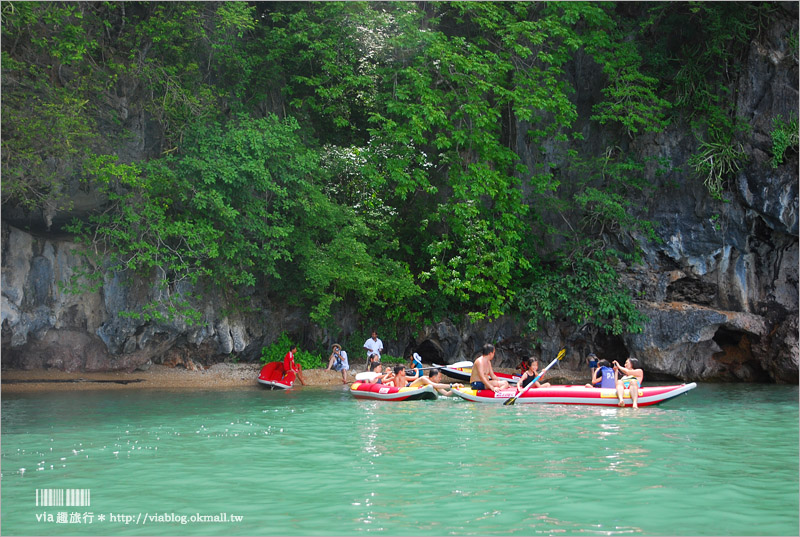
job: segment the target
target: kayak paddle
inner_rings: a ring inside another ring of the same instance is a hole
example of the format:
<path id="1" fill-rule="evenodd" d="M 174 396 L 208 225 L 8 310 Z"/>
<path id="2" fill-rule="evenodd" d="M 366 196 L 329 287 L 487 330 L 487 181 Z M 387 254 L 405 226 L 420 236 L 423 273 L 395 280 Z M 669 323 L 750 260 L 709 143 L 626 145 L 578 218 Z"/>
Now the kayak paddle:
<path id="1" fill-rule="evenodd" d="M 461 362 L 457 362 L 453 364 L 439 365 L 434 364 L 434 367 L 440 368 L 451 368 L 455 369 L 460 368 L 469 368 L 474 366 L 473 362 L 469 361 L 463 361 Z"/>
<path id="2" fill-rule="evenodd" d="M 381 373 L 373 372 L 363 372 L 355 375 L 356 380 L 359 381 L 369 380 L 370 381 L 376 378 L 377 377 L 382 375 Z"/>
<path id="3" fill-rule="evenodd" d="M 505 405 L 513 405 L 517 398 L 525 394 L 544 374 L 547 371 L 556 363 L 564 357 L 566 350 L 567 349 L 563 348 L 559 352 L 556 358 L 552 360 L 550 364 L 543 370 L 520 392 L 513 396 L 503 403 Z"/>

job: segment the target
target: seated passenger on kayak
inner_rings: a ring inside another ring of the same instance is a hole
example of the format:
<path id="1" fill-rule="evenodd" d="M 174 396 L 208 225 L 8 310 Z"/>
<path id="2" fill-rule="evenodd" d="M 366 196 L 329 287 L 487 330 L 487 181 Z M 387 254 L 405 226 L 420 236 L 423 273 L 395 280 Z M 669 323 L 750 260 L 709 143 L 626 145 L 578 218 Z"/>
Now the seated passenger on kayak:
<path id="1" fill-rule="evenodd" d="M 509 387 L 508 381 L 498 379 L 492 367 L 491 362 L 495 355 L 496 350 L 493 345 L 488 343 L 483 346 L 481 356 L 474 361 L 470 378 L 470 384 L 473 389 L 478 390 L 488 389 L 496 392 L 501 389 L 505 389 Z"/>
<path id="2" fill-rule="evenodd" d="M 408 367 L 409 371 L 406 372 L 407 378 L 408 380 L 412 380 L 420 378 L 423 376 L 423 372 L 422 368 L 423 366 L 422 361 L 420 355 L 415 352 L 411 355 L 410 363 Z"/>
<path id="3" fill-rule="evenodd" d="M 584 386 L 590 387 L 614 389 L 616 386 L 617 375 L 616 371 L 612 368 L 610 363 L 606 359 L 602 359 L 597 362 L 597 367 L 592 377 L 591 383 Z"/>
<path id="4" fill-rule="evenodd" d="M 377 363 L 381 363 L 381 358 L 379 354 L 375 353 L 369 355 L 367 363 L 367 369 L 368 371 L 372 370 L 373 365 Z"/>
<path id="5" fill-rule="evenodd" d="M 634 358 L 630 358 L 625 362 L 625 366 L 620 366 L 618 362 L 614 361 L 614 369 L 625 375 L 618 379 L 616 385 L 618 398 L 620 407 L 624 407 L 624 402 L 623 398 L 624 390 L 628 388 L 632 401 L 633 408 L 638 408 L 638 391 L 642 384 L 643 380 L 643 371 L 640 367 L 638 359 Z"/>
<path id="6" fill-rule="evenodd" d="M 384 377 L 383 383 L 389 385 L 393 385 L 398 388 L 402 388 L 408 386 L 408 380 L 406 374 L 405 365 L 395 365 L 391 372 L 387 373 Z"/>
<path id="7" fill-rule="evenodd" d="M 374 363 L 371 367 L 372 376 L 364 375 L 369 377 L 360 381 L 363 384 L 390 384 L 392 383 L 387 381 L 393 376 L 391 372 L 383 373 L 383 365 L 380 363 Z"/>
<path id="8" fill-rule="evenodd" d="M 426 385 L 431 385 L 441 394 L 445 396 L 449 396 L 453 395 L 452 391 L 447 389 L 459 388 L 463 387 L 460 383 L 452 384 L 441 383 L 442 375 L 441 370 L 435 368 L 430 371 L 429 376 L 423 376 L 416 379 L 407 385 L 410 387 L 420 387 Z"/>
<path id="9" fill-rule="evenodd" d="M 519 390 L 528 386 L 538 374 L 539 365 L 538 360 L 533 357 L 528 357 L 523 359 L 523 372 L 517 384 L 518 390 Z M 550 382 L 541 383 L 537 380 L 532 389 L 539 388 L 546 388 L 551 386 Z"/>

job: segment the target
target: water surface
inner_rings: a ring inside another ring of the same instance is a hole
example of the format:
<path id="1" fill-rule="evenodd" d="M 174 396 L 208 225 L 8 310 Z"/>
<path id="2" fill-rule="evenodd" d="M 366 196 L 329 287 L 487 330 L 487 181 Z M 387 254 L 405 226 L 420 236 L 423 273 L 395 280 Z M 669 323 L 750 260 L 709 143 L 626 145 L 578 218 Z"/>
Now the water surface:
<path id="1" fill-rule="evenodd" d="M 488 405 L 447 398 L 435 401 L 397 402 L 358 401 L 339 388 L 303 388 L 287 392 L 254 390 L 199 392 L 146 390 L 4 395 L 2 402 L 2 530 L 4 535 L 595 535 L 798 535 L 798 388 L 794 386 L 701 384 L 697 389 L 655 408 L 629 409 L 551 405 Z M 90 490 L 89 506 L 37 506 L 37 490 Z"/>

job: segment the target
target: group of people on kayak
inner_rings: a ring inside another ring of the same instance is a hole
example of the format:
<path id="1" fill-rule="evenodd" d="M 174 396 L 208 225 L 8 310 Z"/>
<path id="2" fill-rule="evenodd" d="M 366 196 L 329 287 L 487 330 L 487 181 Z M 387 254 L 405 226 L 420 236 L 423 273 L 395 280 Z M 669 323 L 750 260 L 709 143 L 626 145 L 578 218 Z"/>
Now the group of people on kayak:
<path id="1" fill-rule="evenodd" d="M 624 391 L 629 390 L 633 408 L 638 408 L 638 391 L 643 381 L 643 371 L 640 367 L 638 359 L 634 358 L 629 358 L 622 367 L 615 359 L 613 365 L 606 360 L 596 361 L 596 368 L 592 368 L 592 379 L 585 387 L 606 388 L 616 389 L 619 407 L 624 407 Z M 491 363 L 495 355 L 496 350 L 493 345 L 487 344 L 482 348 L 481 355 L 474 362 L 470 379 L 470 386 L 476 390 L 491 390 L 495 392 L 510 388 L 508 381 L 497 377 L 493 369 Z M 522 368 L 523 372 L 517 384 L 517 394 L 530 383 L 535 382 L 533 388 L 544 388 L 549 387 L 550 383 L 540 383 L 538 379 L 538 361 L 532 357 L 523 359 Z M 589 361 L 590 367 L 594 366 L 592 358 L 598 360 L 594 354 L 589 354 Z"/>
<path id="2" fill-rule="evenodd" d="M 361 382 L 367 384 L 374 383 L 397 387 L 397 388 L 410 387 L 421 387 L 427 385 L 431 385 L 436 391 L 445 396 L 451 396 L 453 387 L 457 389 L 464 386 L 458 383 L 450 384 L 442 382 L 442 372 L 437 368 L 431 368 L 428 375 L 423 375 L 421 369 L 412 369 L 410 373 L 406 370 L 406 366 L 400 364 L 390 368 L 384 373 L 382 363 L 374 363 L 371 370 L 374 376 Z"/>
<path id="3" fill-rule="evenodd" d="M 384 349 L 382 341 L 377 337 L 377 333 L 373 330 L 370 338 L 366 340 L 363 347 L 367 352 L 367 369 L 373 373 L 372 378 L 366 381 L 401 387 L 415 387 L 429 384 L 444 395 L 450 395 L 449 389 L 462 387 L 462 384 L 446 384 L 441 382 L 442 372 L 434 367 L 427 376 L 423 374 L 422 360 L 418 353 L 412 353 L 408 371 L 405 365 L 397 365 L 384 372 L 380 357 Z M 585 387 L 616 389 L 619 407 L 624 407 L 624 391 L 629 390 L 633 408 L 638 408 L 638 391 L 643 381 L 643 372 L 636 357 L 627 359 L 624 366 L 613 360 L 598 359 L 592 352 L 587 358 L 592 374 L 591 380 Z M 491 366 L 496 352 L 494 345 L 487 343 L 481 348 L 481 354 L 473 363 L 470 379 L 470 387 L 476 390 L 491 390 L 496 392 L 510 387 L 509 381 L 498 377 Z M 533 382 L 532 388 L 547 388 L 551 384 L 547 382 L 540 382 L 538 360 L 532 357 L 525 357 L 521 366 L 522 373 L 517 383 L 517 394 Z M 350 368 L 346 352 L 338 344 L 334 344 L 327 369 L 342 372 L 342 383 L 347 383 L 347 373 Z M 290 362 L 284 366 L 288 370 L 297 370 L 298 378 L 304 383 L 299 370 L 293 362 L 294 347 L 284 360 Z"/>

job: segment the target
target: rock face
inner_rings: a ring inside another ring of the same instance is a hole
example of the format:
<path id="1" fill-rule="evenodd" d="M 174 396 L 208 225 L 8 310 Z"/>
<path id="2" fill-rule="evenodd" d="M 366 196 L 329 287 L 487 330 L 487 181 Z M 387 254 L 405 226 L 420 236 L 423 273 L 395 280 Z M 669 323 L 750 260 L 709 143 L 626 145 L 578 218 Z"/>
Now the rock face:
<path id="1" fill-rule="evenodd" d="M 779 169 L 770 167 L 772 119 L 796 117 L 798 106 L 798 61 L 788 48 L 786 35 L 797 35 L 796 12 L 753 40 L 736 88 L 736 115 L 747 120 L 751 130 L 745 148 L 748 161 L 726 185 L 725 202 L 712 199 L 701 182 L 684 168 L 664 175 L 649 174 L 659 193 L 659 200 L 643 200 L 662 242 L 645 244 L 644 263 L 622 269 L 626 283 L 641 300 L 640 307 L 650 320 L 641 333 L 619 338 L 587 335 L 572 326 L 552 324 L 536 337 L 544 343 L 532 353 L 547 361 L 564 345 L 571 350 L 559 367 L 579 368 L 590 350 L 609 358 L 639 357 L 649 378 L 707 380 L 798 382 L 798 154 L 791 148 Z M 310 325 L 306 314 L 270 303 L 254 294 L 248 312 L 234 313 L 220 296 L 192 306 L 203 314 L 194 325 L 150 306 L 156 298 L 189 296 L 190 288 L 160 289 L 154 281 L 110 272 L 98 283 L 81 277 L 88 264 L 76 245 L 66 240 L 26 233 L 5 220 L 2 229 L 2 361 L 4 367 L 94 371 L 131 370 L 156 362 L 209 364 L 232 356 L 251 361 L 283 331 L 307 338 L 306 344 L 331 343 L 325 331 Z M 408 328 L 397 341 L 385 341 L 389 355 L 403 355 L 414 349 L 428 362 L 452 362 L 473 359 L 484 342 L 493 341 L 498 347 L 496 366 L 513 367 L 534 348 L 533 341 L 521 338 L 522 321 L 506 318 L 486 323 L 444 320 L 432 326 Z M 675 125 L 660 134 L 642 138 L 622 149 L 643 159 L 668 161 L 674 170 L 683 167 L 698 146 L 686 125 Z M 587 151 L 617 146 L 618 141 L 592 132 L 586 123 Z M 337 320 L 340 330 L 351 334 L 359 324 L 355 314 Z M 521 138 L 517 146 L 523 160 L 532 164 L 538 157 Z M 590 97 L 577 95 L 582 117 L 589 117 Z M 351 353 L 352 364 L 360 365 L 358 350 Z M 627 240 L 608 236 L 610 242 Z M 144 156 L 131 153 L 131 161 Z"/>
<path id="2" fill-rule="evenodd" d="M 664 179 L 674 183 L 673 193 L 652 204 L 652 216 L 664 244 L 648 246 L 646 266 L 628 273 L 632 283 L 648 300 L 641 307 L 651 320 L 643 334 L 627 336 L 624 343 L 629 353 L 643 359 L 648 369 L 685 379 L 700 378 L 759 381 L 798 382 L 798 151 L 788 150 L 784 164 L 774 170 L 771 165 L 771 134 L 774 117 L 796 117 L 798 104 L 798 61 L 790 53 L 785 36 L 797 31 L 797 20 L 785 19 L 752 42 L 746 64 L 735 91 L 737 116 L 747 119 L 752 130 L 744 148 L 749 160 L 728 185 L 724 203 L 708 196 L 699 180 L 692 184 L 679 176 Z M 668 158 L 676 166 L 688 160 L 686 136 L 675 127 L 637 150 L 640 154 Z"/>
<path id="3" fill-rule="evenodd" d="M 281 325 L 264 322 L 271 317 L 263 313 L 220 313 L 229 309 L 223 300 L 213 298 L 207 303 L 193 305 L 204 314 L 199 323 L 189 324 L 179 316 L 171 319 L 163 308 L 153 309 L 154 300 L 166 292 L 155 285 L 155 279 L 127 278 L 122 273 L 107 273 L 101 284 L 93 286 L 82 274 L 89 266 L 77 245 L 68 241 L 36 237 L 4 223 L 2 262 L 2 330 L 3 366 L 23 369 L 52 368 L 68 371 L 97 371 L 130 370 L 165 361 L 188 363 L 181 353 L 189 352 L 192 362 L 209 363 L 226 360 L 233 353 L 249 359 L 259 355 L 261 347 L 277 338 L 281 330 L 304 332 L 306 327 L 290 323 L 294 317 L 287 312 L 278 312 L 274 317 L 283 320 Z M 174 303 L 187 294 L 191 289 L 172 289 Z"/>

